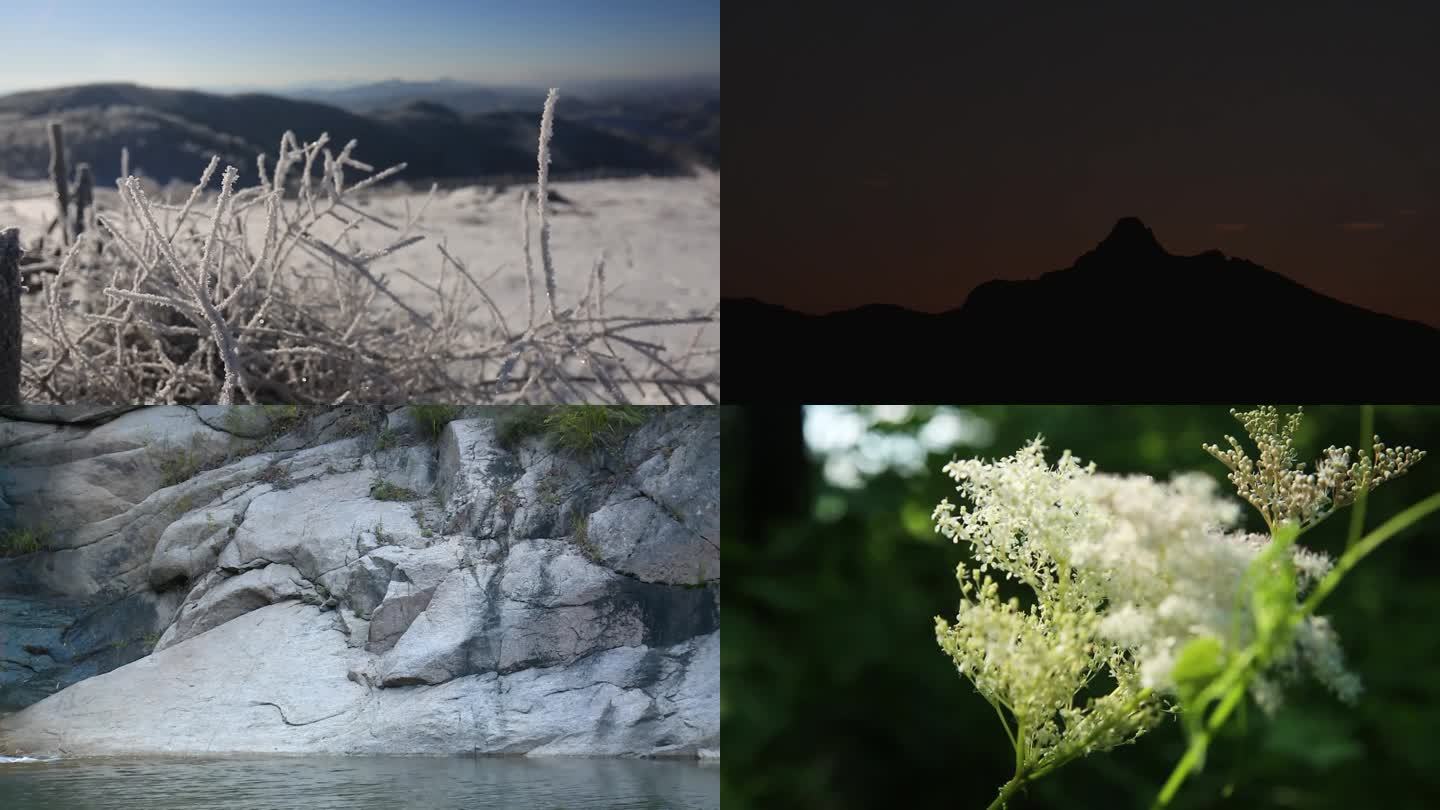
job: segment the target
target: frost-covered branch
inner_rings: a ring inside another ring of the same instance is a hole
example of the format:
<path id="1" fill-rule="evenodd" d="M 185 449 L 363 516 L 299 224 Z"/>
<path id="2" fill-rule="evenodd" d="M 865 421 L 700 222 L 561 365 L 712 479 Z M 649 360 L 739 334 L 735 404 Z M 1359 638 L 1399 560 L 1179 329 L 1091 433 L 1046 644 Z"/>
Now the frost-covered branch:
<path id="1" fill-rule="evenodd" d="M 513 330 L 494 297 L 457 256 L 440 247 L 438 279 L 419 283 L 420 295 L 393 290 L 379 261 L 411 263 L 394 271 L 416 278 L 417 244 L 429 238 L 413 230 L 435 192 L 401 223 L 367 210 L 357 197 L 404 170 L 404 163 L 378 170 L 356 157 L 360 146 L 352 139 L 336 152 L 327 133 L 308 143 L 285 131 L 273 156 L 256 159 L 258 184 L 242 189 L 238 167 L 225 167 L 217 193 L 207 190 L 220 158 L 211 159 L 187 197 L 176 206 L 148 197 L 142 179 L 125 174 L 117 183 L 121 208 L 111 212 L 97 199 L 97 228 L 75 242 L 66 256 L 39 237 L 28 249 L 51 268 L 42 296 L 26 298 L 23 319 L 26 337 L 19 379 L 22 400 L 52 402 L 408 401 L 422 399 L 474 402 L 545 401 L 718 401 L 719 372 L 691 373 L 694 358 L 714 359 L 712 350 L 688 349 L 675 354 L 641 334 L 718 324 L 718 309 L 698 318 L 646 318 L 607 308 L 603 260 L 598 262 L 570 308 L 560 308 L 550 231 L 548 169 L 557 93 L 551 90 L 542 113 L 535 188 L 524 190 L 519 220 L 528 300 L 525 328 Z M 531 199 L 540 220 L 540 272 L 544 273 L 547 307 L 537 312 L 529 228 Z M 393 231 L 377 250 L 359 250 L 356 237 L 374 229 Z M 263 205 L 263 238 L 253 214 Z"/>

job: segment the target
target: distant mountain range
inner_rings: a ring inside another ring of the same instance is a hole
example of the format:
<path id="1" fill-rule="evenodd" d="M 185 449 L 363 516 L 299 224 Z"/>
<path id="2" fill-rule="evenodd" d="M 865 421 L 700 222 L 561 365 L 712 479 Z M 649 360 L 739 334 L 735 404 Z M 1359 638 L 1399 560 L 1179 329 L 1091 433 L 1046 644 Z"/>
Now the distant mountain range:
<path id="1" fill-rule="evenodd" d="M 540 88 L 499 88 L 446 79 L 430 81 L 393 80 L 332 87 L 304 87 L 271 91 L 273 95 L 328 104 L 359 113 L 365 113 L 397 107 L 417 101 L 433 102 L 450 108 L 461 114 L 540 109 L 548 91 Z"/>
<path id="2" fill-rule="evenodd" d="M 305 91 L 311 99 L 256 93 L 225 95 L 197 91 L 157 89 L 130 84 L 95 84 L 0 95 L 0 174 L 23 178 L 44 178 L 48 163 L 47 123 L 55 119 L 64 122 L 69 163 L 90 162 L 98 183 L 111 186 L 120 172 L 120 148 L 129 147 L 132 168 L 160 182 L 196 180 L 212 153 L 253 177 L 256 156 L 264 151 L 272 158 L 285 129 L 306 141 L 328 132 L 338 148 L 351 138 L 359 139 L 356 157 L 379 168 L 406 161 L 405 180 L 464 181 L 533 176 L 544 92 L 485 88 L 458 82 L 427 82 L 398 82 Z M 552 146 L 551 174 L 558 178 L 595 172 L 689 174 L 695 164 L 719 167 L 719 92 L 665 90 L 601 103 L 561 94 Z"/>
<path id="3" fill-rule="evenodd" d="M 546 97 L 547 88 L 539 86 L 499 86 L 443 78 L 425 81 L 395 79 L 361 83 L 327 83 L 303 85 L 262 91 L 249 90 L 232 92 L 265 92 L 283 97 L 322 102 L 357 112 L 366 112 L 416 101 L 429 101 L 442 104 L 463 113 L 473 113 L 533 108 Z M 596 80 L 560 84 L 561 97 L 578 109 L 619 103 L 638 104 L 701 102 L 719 98 L 719 78 L 704 76 L 665 80 Z"/>
<path id="4" fill-rule="evenodd" d="M 1332 401 L 1400 401 L 1413 397 L 1440 353 L 1440 329 L 1359 308 L 1321 294 L 1254 263 L 1213 250 L 1189 257 L 1168 254 L 1140 219 L 1123 218 L 1098 246 L 1067 268 L 1027 281 L 990 281 L 974 289 L 960 307 L 933 315 L 882 304 L 823 315 L 808 315 L 752 299 L 723 299 L 721 312 L 730 325 L 725 342 L 727 391 L 730 401 L 887 402 L 996 401 L 1216 400 L 1271 401 L 1302 392 Z"/>
<path id="5" fill-rule="evenodd" d="M 689 80 L 596 82 L 561 88 L 559 106 L 566 120 L 579 122 L 718 169 L 720 156 L 719 126 L 720 103 L 718 78 Z M 438 105 L 465 116 L 521 112 L 531 116 L 543 106 L 547 90 L 536 88 L 500 88 L 446 79 L 422 82 L 394 80 L 342 87 L 303 88 L 276 93 L 283 96 L 333 105 L 356 113 L 388 117 L 415 104 Z"/>

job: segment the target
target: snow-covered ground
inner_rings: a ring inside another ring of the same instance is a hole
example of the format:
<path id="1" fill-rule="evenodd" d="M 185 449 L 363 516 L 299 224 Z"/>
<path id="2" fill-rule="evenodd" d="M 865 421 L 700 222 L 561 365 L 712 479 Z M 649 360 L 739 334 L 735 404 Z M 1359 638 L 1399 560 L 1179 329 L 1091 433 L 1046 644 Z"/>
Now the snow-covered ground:
<path id="1" fill-rule="evenodd" d="M 652 178 L 551 183 L 551 188 L 571 203 L 554 203 L 548 211 L 560 309 L 573 305 L 584 292 L 597 256 L 606 254 L 607 315 L 678 317 L 709 314 L 720 298 L 720 185 L 718 173 L 706 172 L 696 178 Z M 527 307 L 520 201 L 524 186 L 512 185 L 502 191 L 490 185 L 438 191 L 413 231 L 427 238 L 373 264 L 371 268 L 388 277 L 391 290 L 422 311 L 434 305 L 434 296 L 398 269 L 432 284 L 440 275 L 441 257 L 434 243 L 441 243 L 484 284 L 512 327 L 523 326 Z M 54 203 L 44 182 L 0 180 L 0 227 L 19 225 L 24 244 L 53 217 Z M 383 188 L 355 200 L 360 210 L 401 225 L 423 204 L 427 193 Z M 694 327 L 671 327 L 635 336 L 664 343 L 672 353 L 685 353 L 695 336 Z M 377 249 L 394 240 L 396 232 L 372 225 L 359 229 L 354 248 Z M 531 249 L 536 268 L 537 307 L 544 307 L 544 285 L 540 273 L 538 222 L 532 209 Z M 263 207 L 255 206 L 248 229 L 257 246 L 263 241 Z M 116 211 L 119 196 L 112 190 L 97 191 L 99 211 Z M 705 326 L 697 347 L 719 347 L 719 325 Z M 330 218 L 315 236 L 328 240 L 342 225 Z M 718 354 L 705 364 L 691 363 L 690 372 L 718 369 Z M 492 317 L 482 302 L 475 300 L 475 318 L 485 321 Z"/>

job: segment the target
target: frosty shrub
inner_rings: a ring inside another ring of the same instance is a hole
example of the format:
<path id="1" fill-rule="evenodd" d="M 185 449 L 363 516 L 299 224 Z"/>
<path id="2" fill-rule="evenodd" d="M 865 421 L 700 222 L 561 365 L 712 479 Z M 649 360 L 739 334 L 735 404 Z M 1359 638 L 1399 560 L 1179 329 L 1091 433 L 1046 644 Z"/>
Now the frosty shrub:
<path id="1" fill-rule="evenodd" d="M 1283 685 L 1307 673 L 1348 703 L 1360 696 L 1360 680 L 1346 668 L 1336 634 L 1316 607 L 1360 558 L 1405 526 L 1440 506 L 1440 494 L 1429 498 L 1360 539 L 1357 521 L 1347 552 L 1338 560 L 1294 544 L 1301 531 L 1349 504 L 1362 505 L 1367 493 L 1424 458 L 1423 450 L 1386 448 L 1376 436 L 1372 452 L 1351 463 L 1351 448 L 1328 448 L 1313 473 L 1305 473 L 1292 446 L 1299 413 L 1283 421 L 1274 407 L 1236 414 L 1260 450 L 1253 461 L 1237 440 L 1226 437 L 1231 449 L 1205 448 L 1228 466 L 1238 493 L 1261 513 L 1270 531 L 1264 535 L 1239 532 L 1240 505 L 1219 495 L 1212 477 L 1185 473 L 1161 483 L 1146 476 L 1103 475 L 1065 451 L 1052 467 L 1038 438 L 1013 455 L 996 461 L 954 460 L 945 466 L 965 505 L 942 500 L 932 513 L 936 532 L 970 547 L 975 565 L 960 564 L 956 572 L 963 597 L 953 623 L 937 616 L 934 627 L 940 648 L 993 707 L 1015 752 L 1015 772 L 990 807 L 1000 808 L 1024 785 L 1079 757 L 1132 742 L 1172 713 L 1180 715 L 1190 746 L 1156 801 L 1167 805 L 1189 771 L 1201 765 L 1209 740 L 1247 694 L 1267 713 L 1280 704 Z M 1001 584 L 1024 593 L 1002 598 Z"/>
<path id="2" fill-rule="evenodd" d="M 584 293 L 556 290 L 546 210 L 550 137 L 557 95 L 552 89 L 543 111 L 535 194 L 525 194 L 518 216 L 516 258 L 523 257 L 531 298 L 525 323 L 509 323 L 475 274 L 439 244 L 431 257 L 441 268 L 434 285 L 415 277 L 433 303 L 417 308 L 396 294 L 373 264 L 426 239 L 412 230 L 431 199 L 400 223 L 362 210 L 355 195 L 402 171 L 404 163 L 377 171 L 356 157 L 354 140 L 334 150 L 327 134 L 308 144 L 285 132 L 272 165 L 261 155 L 256 164 L 260 184 L 241 189 L 237 167 L 225 167 L 212 205 L 197 204 L 220 166 L 214 157 L 182 206 L 150 200 L 137 177 L 119 179 L 120 216 L 106 212 L 71 245 L 43 290 L 42 301 L 23 312 L 22 399 L 37 402 L 243 402 L 333 403 L 348 401 L 632 401 L 651 398 L 674 403 L 718 399 L 718 373 L 693 374 L 686 369 L 697 353 L 698 331 L 685 354 L 668 354 L 661 344 L 641 338 L 645 330 L 699 330 L 718 322 L 718 308 L 705 317 L 654 319 L 606 312 L 604 261 L 596 262 Z M 539 248 L 546 301 L 536 308 L 530 238 L 530 205 L 539 219 Z M 354 234 L 373 228 L 389 233 L 384 247 L 366 251 L 354 245 Z M 319 225 L 340 224 L 334 238 L 319 238 Z M 264 212 L 259 229 L 247 215 Z"/>

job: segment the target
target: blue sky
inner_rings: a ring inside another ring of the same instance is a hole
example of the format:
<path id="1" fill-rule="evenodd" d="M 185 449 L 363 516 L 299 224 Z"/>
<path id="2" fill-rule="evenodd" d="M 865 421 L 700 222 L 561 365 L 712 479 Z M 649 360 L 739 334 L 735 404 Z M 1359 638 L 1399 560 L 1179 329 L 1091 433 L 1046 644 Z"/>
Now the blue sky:
<path id="1" fill-rule="evenodd" d="M 5 70 L 0 72 L 0 92 L 101 81 L 128 81 L 164 87 L 279 87 L 310 82 L 451 78 L 497 84 L 544 85 L 579 79 L 646 78 L 719 73 L 720 0 L 246 0 L 220 4 L 204 0 L 63 0 L 6 0 Z"/>

